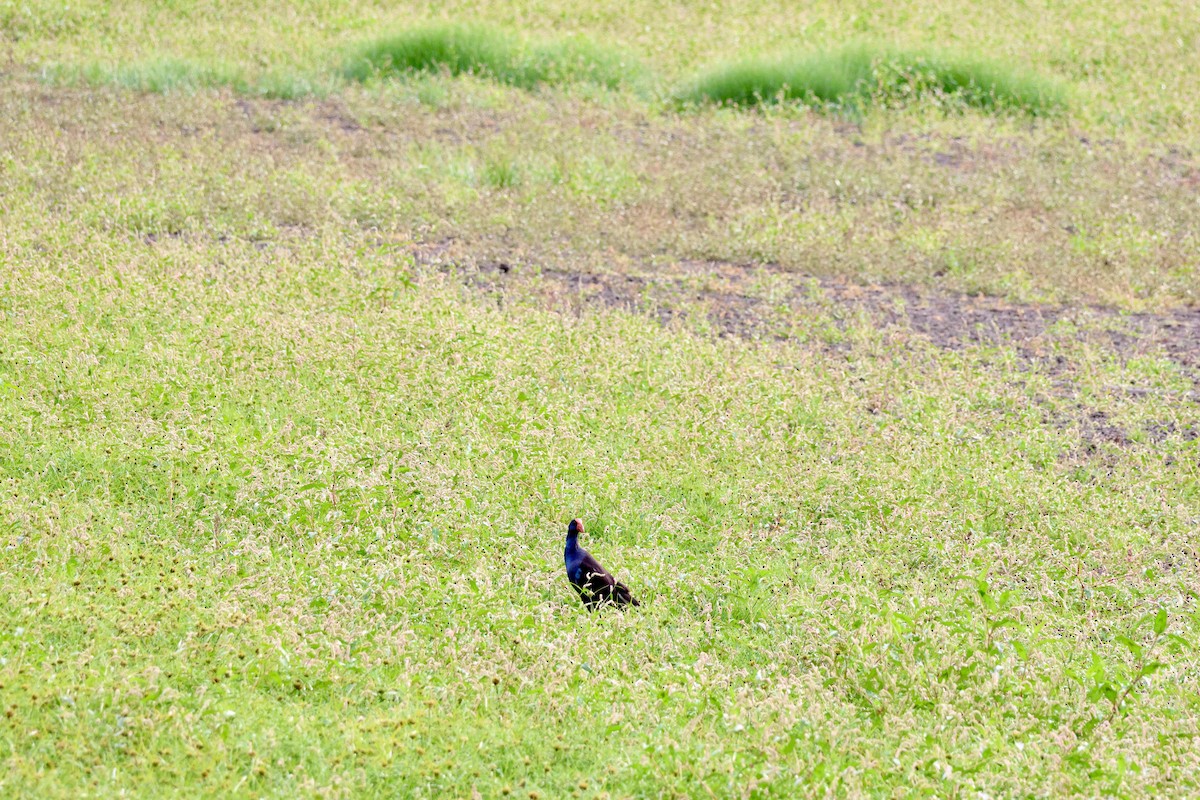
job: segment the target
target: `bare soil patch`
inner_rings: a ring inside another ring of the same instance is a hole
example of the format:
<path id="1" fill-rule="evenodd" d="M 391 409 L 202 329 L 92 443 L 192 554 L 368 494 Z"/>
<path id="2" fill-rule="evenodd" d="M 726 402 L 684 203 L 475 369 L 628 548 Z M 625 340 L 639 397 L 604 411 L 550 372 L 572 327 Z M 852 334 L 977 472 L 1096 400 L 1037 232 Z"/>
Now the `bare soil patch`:
<path id="1" fill-rule="evenodd" d="M 719 335 L 771 336 L 781 317 L 826 309 L 841 323 L 863 314 L 881 328 L 900 327 L 920 335 L 942 348 L 957 349 L 972 345 L 1009 345 L 1030 358 L 1055 358 L 1050 343 L 1066 335 L 1078 336 L 1123 358 L 1165 354 L 1200 381 L 1200 308 L 1192 307 L 1153 313 L 1131 313 L 1096 305 L 1021 304 L 986 295 L 971 295 L 901 284 L 860 284 L 841 279 L 806 275 L 767 265 L 744 266 L 717 262 L 682 262 L 669 269 L 658 265 L 622 273 L 589 273 L 549 267 L 538 270 L 521 268 L 502 260 L 447 262 L 441 259 L 447 248 L 435 245 L 417 249 L 417 262 L 461 273 L 465 280 L 483 290 L 500 293 L 517 287 L 569 302 L 579 308 L 592 304 L 648 313 L 664 322 L 691 313 L 702 305 Z"/>

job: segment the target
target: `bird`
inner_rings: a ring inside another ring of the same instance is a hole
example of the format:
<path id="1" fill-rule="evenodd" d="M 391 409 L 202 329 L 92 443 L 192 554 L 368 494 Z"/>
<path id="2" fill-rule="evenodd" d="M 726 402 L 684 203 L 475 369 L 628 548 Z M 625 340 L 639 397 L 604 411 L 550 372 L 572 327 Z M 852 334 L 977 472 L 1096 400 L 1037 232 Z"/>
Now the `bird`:
<path id="1" fill-rule="evenodd" d="M 578 544 L 578 538 L 584 529 L 583 522 L 579 519 L 573 519 L 568 526 L 564 555 L 567 577 L 588 610 L 591 611 L 604 604 L 610 604 L 622 608 L 628 605 L 637 606 L 642 605 L 632 595 L 628 587 L 618 581 L 589 553 Z"/>

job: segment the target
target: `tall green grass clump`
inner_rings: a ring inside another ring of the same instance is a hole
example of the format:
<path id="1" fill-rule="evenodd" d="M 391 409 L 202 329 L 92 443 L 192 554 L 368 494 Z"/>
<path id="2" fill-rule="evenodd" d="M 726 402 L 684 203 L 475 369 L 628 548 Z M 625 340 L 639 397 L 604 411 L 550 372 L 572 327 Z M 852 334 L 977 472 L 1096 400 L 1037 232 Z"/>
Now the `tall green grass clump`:
<path id="1" fill-rule="evenodd" d="M 963 106 L 998 112 L 1022 112 L 1037 116 L 1051 113 L 1065 107 L 1065 94 L 1061 86 L 1050 79 L 994 62 L 929 53 L 894 51 L 855 45 L 832 51 L 746 60 L 719 67 L 704 74 L 676 94 L 683 104 L 712 103 L 745 106 L 793 101 L 820 107 L 860 107 L 873 104 L 894 107 L 932 98 L 949 106 Z"/>
<path id="2" fill-rule="evenodd" d="M 677 95 L 685 102 L 698 103 L 706 102 L 742 106 L 797 100 L 814 106 L 846 102 L 850 98 L 864 94 L 870 80 L 872 61 L 870 54 L 860 49 L 847 49 L 839 52 L 788 56 L 771 59 L 751 59 L 719 66 L 703 74 Z"/>
<path id="3" fill-rule="evenodd" d="M 347 62 L 344 73 L 347 78 L 359 81 L 411 72 L 448 72 L 453 75 L 473 74 L 525 89 L 531 89 L 540 85 L 585 82 L 612 88 L 634 82 L 642 70 L 629 56 L 580 38 L 572 38 L 542 42 L 529 42 L 500 31 L 474 26 L 436 25 L 418 28 L 375 40 L 360 47 Z"/>
<path id="4" fill-rule="evenodd" d="M 996 61 L 964 58 L 938 53 L 895 53 L 876 60 L 873 67 L 873 79 L 876 96 L 885 103 L 902 103 L 913 97 L 936 97 L 987 111 L 1026 113 L 1037 117 L 1062 111 L 1066 104 L 1066 93 L 1061 84 L 1050 78 Z"/>

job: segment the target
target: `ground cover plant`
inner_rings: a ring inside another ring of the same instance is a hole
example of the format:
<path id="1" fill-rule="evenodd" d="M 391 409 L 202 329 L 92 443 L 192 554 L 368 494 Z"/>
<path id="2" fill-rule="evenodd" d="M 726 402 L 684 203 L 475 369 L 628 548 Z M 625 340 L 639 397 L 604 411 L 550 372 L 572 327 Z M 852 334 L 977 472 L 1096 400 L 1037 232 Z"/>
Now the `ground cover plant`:
<path id="1" fill-rule="evenodd" d="M 420 7 L 329 3 L 249 16 L 234 6 L 43 4 L 0 5 L 12 67 L 0 80 L 0 601 L 0 786 L 3 796 L 781 797 L 916 792 L 955 796 L 1186 795 L 1198 792 L 1197 530 L 1200 526 L 1200 339 L 1192 114 L 1183 45 L 1191 23 L 1170 5 L 1046 9 L 1057 33 L 953 6 L 889 5 L 858 27 L 893 24 L 903 51 L 981 44 L 1077 86 L 1065 112 L 1044 119 L 882 104 L 853 119 L 785 106 L 748 111 L 703 105 L 680 115 L 638 91 L 550 83 L 530 92 L 467 68 L 272 94 L 246 88 L 340 71 L 350 46 L 425 18 Z M 711 60 L 838 46 L 858 24 L 816 3 L 793 15 L 686 6 L 668 12 L 492 4 L 478 14 L 538 43 L 577 35 L 629 45 L 674 86 Z M 563 535 L 572 516 L 587 521 L 587 544 L 643 603 L 625 613 L 585 612 L 563 574 Z M 46 68 L 107 64 L 134 77 L 74 85 L 42 78 Z M 164 95 L 137 71 L 156 62 L 176 85 Z M 1097 51 L 1087 37 L 1103 25 L 1118 31 Z"/>
<path id="2" fill-rule="evenodd" d="M 425 71 L 476 74 L 523 88 L 533 88 L 547 84 L 583 81 L 613 88 L 636 79 L 637 65 L 617 51 L 607 51 L 583 39 L 529 43 L 492 28 L 450 25 L 415 28 L 376 40 L 359 48 L 350 58 L 345 71 L 347 77 L 360 81 L 383 76 Z"/>
<path id="3" fill-rule="evenodd" d="M 680 101 L 726 103 L 739 106 L 798 101 L 820 108 L 826 106 L 855 110 L 871 102 L 894 106 L 934 98 L 943 103 L 999 111 L 1017 111 L 1035 115 L 1059 112 L 1066 104 L 1062 87 L 1044 78 L 997 64 L 945 55 L 889 51 L 860 44 L 829 52 L 761 58 L 722 66 L 702 75 L 677 95 Z"/>

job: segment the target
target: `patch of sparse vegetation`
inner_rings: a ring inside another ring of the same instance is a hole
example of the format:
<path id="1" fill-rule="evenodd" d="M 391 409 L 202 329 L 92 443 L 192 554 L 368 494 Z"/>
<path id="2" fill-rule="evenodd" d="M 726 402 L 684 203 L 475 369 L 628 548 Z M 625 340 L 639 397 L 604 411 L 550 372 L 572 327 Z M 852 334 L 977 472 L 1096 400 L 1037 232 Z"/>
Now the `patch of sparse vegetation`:
<path id="1" fill-rule="evenodd" d="M 149 62 L 114 66 L 94 64 L 79 67 L 60 65 L 46 67 L 43 71 L 44 77 L 51 82 L 64 83 L 78 82 L 96 86 L 109 85 L 133 91 L 163 93 L 242 85 L 242 80 L 238 71 L 230 67 L 220 67 L 176 59 L 162 59 Z"/>
<path id="2" fill-rule="evenodd" d="M 933 101 L 951 108 L 971 107 L 989 111 L 1016 111 L 1038 116 L 1061 111 L 1065 105 L 1065 92 L 1058 83 L 1022 70 L 983 60 L 883 49 L 857 45 L 831 51 L 739 61 L 707 72 L 678 93 L 676 98 L 689 103 L 708 102 L 744 106 L 783 102 L 798 102 L 812 106 L 852 109 L 871 104 L 895 107 L 918 101 Z"/>
<path id="3" fill-rule="evenodd" d="M 228 65 L 215 66 L 176 59 L 162 59 L 154 61 L 113 66 L 94 63 L 83 66 L 51 65 L 41 68 L 42 79 L 55 84 L 81 84 L 95 86 L 113 86 L 132 91 L 159 93 L 193 92 L 205 89 L 229 88 L 243 95 L 287 100 L 326 95 L 336 87 L 338 80 L 329 76 L 309 76 L 289 71 L 275 71 L 248 78 L 242 70 Z"/>

